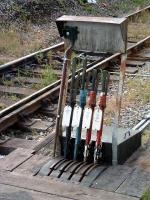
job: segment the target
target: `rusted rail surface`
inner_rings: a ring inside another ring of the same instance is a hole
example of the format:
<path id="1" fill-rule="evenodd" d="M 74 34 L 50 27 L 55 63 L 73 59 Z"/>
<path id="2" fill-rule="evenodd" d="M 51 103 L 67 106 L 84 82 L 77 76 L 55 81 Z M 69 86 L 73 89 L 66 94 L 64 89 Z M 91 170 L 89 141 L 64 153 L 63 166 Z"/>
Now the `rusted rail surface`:
<path id="1" fill-rule="evenodd" d="M 52 96 L 54 96 L 58 95 L 60 87 L 60 80 L 59 80 L 54 83 L 40 90 L 32 95 L 29 96 L 13 105 L 5 109 L 0 112 L 0 131 L 2 131 L 4 130 L 15 123 L 20 119 L 21 113 L 23 113 L 30 114 L 34 112 L 42 106 L 42 103 L 44 99 L 49 98 Z M 87 73 L 91 72 L 94 69 L 101 68 L 105 68 L 109 65 L 110 61 L 111 61 L 115 60 L 121 56 L 121 54 L 119 53 L 117 53 L 92 66 L 89 66 L 86 72 Z M 127 51 L 128 55 L 130 55 L 140 49 L 144 48 L 144 46 L 145 44 L 150 42 L 150 36 L 148 36 L 148 37 L 133 45 L 128 48 Z M 81 69 L 77 71 L 77 74 L 81 73 L 80 74 L 81 77 L 82 73 L 82 69 Z M 76 75 L 76 79 L 77 77 L 79 75 Z"/>

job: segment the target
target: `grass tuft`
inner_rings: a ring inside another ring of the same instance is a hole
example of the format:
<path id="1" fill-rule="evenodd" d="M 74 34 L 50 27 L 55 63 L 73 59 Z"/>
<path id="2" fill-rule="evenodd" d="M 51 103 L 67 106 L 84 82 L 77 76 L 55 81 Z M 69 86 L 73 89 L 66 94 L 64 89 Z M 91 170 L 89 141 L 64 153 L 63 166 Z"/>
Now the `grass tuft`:
<path id="1" fill-rule="evenodd" d="M 142 200 L 150 200 L 150 187 L 145 193 L 141 199 Z"/>
<path id="2" fill-rule="evenodd" d="M 46 86 L 53 82 L 57 80 L 57 76 L 54 71 L 51 65 L 46 65 L 45 64 L 44 69 L 42 76 L 42 86 Z"/>

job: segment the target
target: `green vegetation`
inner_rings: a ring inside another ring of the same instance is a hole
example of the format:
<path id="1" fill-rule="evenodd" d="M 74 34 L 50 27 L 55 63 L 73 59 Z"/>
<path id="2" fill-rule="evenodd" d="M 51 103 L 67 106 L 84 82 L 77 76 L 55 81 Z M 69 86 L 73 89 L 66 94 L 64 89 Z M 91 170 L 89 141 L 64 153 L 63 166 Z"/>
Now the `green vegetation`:
<path id="1" fill-rule="evenodd" d="M 149 0 L 130 0 L 126 1 L 122 1 L 119 3 L 117 3 L 117 2 L 113 4 L 114 8 L 119 9 L 117 10 L 122 10 L 122 11 L 127 13 L 132 10 L 135 10 L 135 7 L 139 7 L 137 8 L 148 6 L 149 4 Z"/>
<path id="2" fill-rule="evenodd" d="M 60 6 L 65 10 L 66 10 L 65 1 L 63 0 L 57 0 Z"/>
<path id="3" fill-rule="evenodd" d="M 79 0 L 80 5 L 84 8 L 83 9 L 89 13 L 93 13 L 94 14 L 95 12 L 95 15 L 98 11 L 94 8 L 96 7 L 94 7 L 88 3 L 87 2 L 86 0 Z"/>
<path id="4" fill-rule="evenodd" d="M 22 4 L 20 4 L 14 1 L 12 5 L 12 9 L 16 14 L 17 15 L 19 16 L 20 20 L 22 20 L 23 23 L 24 21 L 25 26 L 28 22 L 29 21 L 30 21 L 31 14 L 26 7 Z"/>
<path id="5" fill-rule="evenodd" d="M 147 3 L 149 1 L 147 0 L 132 0 L 135 5 L 143 5 Z"/>
<path id="6" fill-rule="evenodd" d="M 17 95 L 13 94 L 12 95 L 8 95 L 9 99 L 13 100 L 14 101 L 18 100 L 17 99 Z"/>
<path id="7" fill-rule="evenodd" d="M 145 193 L 141 199 L 142 200 L 150 200 L 150 187 Z"/>
<path id="8" fill-rule="evenodd" d="M 44 68 L 41 78 L 42 83 L 41 81 L 42 86 L 46 86 L 55 81 L 56 79 L 57 81 L 57 76 L 54 71 L 51 65 L 45 65 Z"/>
<path id="9" fill-rule="evenodd" d="M 42 74 L 40 76 L 41 82 L 38 84 L 33 84 L 32 87 L 34 89 L 40 89 L 47 86 L 57 80 L 58 78 L 54 70 L 53 69 L 52 65 L 46 64 L 48 65 L 42 65 L 42 70 L 43 68 Z"/>

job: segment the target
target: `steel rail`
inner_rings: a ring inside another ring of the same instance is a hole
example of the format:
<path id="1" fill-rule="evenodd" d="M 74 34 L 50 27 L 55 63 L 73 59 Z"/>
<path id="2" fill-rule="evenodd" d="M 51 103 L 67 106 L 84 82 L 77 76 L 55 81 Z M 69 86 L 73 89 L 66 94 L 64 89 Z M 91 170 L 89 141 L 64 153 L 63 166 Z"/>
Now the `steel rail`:
<path id="1" fill-rule="evenodd" d="M 59 80 L 54 83 L 40 90 L 29 96 L 24 99 L 21 100 L 15 104 L 5 109 L 0 112 L 0 131 L 4 131 L 3 130 L 17 122 L 20 118 L 21 117 L 21 113 L 28 114 L 35 112 L 38 109 L 42 106 L 43 99 L 47 98 L 51 96 L 58 95 L 60 87 L 60 80 Z M 108 67 L 109 62 L 114 60 L 121 56 L 121 53 L 115 53 L 115 54 L 92 66 L 88 66 L 90 67 L 86 70 L 86 74 L 94 69 L 100 68 L 98 67 L 105 68 L 107 65 Z M 136 50 L 140 49 L 138 48 L 143 48 L 145 43 L 150 41 L 150 36 L 149 36 L 144 39 L 131 46 L 127 49 L 127 53 L 130 54 Z M 82 68 L 75 73 L 82 75 Z M 78 78 L 78 75 L 76 75 L 76 78 Z M 70 78 L 69 81 L 70 83 Z"/>
<path id="2" fill-rule="evenodd" d="M 0 118 L 7 114 L 16 109 L 22 105 L 29 102 L 34 99 L 56 87 L 61 83 L 61 80 L 60 79 L 51 84 L 37 91 L 31 95 L 30 95 L 26 97 L 21 100 L 20 100 L 14 104 L 0 111 Z M 102 59 L 97 60 L 99 61 L 94 61 L 93 64 L 89 64 L 88 67 L 89 68 L 95 64 L 96 63 L 100 63 Z M 82 70 L 83 69 L 78 69 L 80 70 L 76 71 L 76 74 L 80 73 Z M 71 77 L 71 76 L 72 75 L 68 76 Z"/>
<path id="3" fill-rule="evenodd" d="M 148 6 L 144 8 L 134 12 L 125 16 L 127 18 L 130 20 L 135 17 L 137 17 L 137 15 L 141 14 L 143 12 L 150 10 L 150 6 Z"/>
<path id="4" fill-rule="evenodd" d="M 27 62 L 30 60 L 31 62 L 31 59 L 36 59 L 37 56 L 41 54 L 45 54 L 49 52 L 49 51 L 53 51 L 62 50 L 64 49 L 64 42 L 62 42 L 58 44 L 52 46 L 38 51 L 30 54 L 28 55 L 17 59 L 9 62 L 2 65 L 0 65 L 0 71 L 5 70 L 7 68 L 17 65 Z"/>

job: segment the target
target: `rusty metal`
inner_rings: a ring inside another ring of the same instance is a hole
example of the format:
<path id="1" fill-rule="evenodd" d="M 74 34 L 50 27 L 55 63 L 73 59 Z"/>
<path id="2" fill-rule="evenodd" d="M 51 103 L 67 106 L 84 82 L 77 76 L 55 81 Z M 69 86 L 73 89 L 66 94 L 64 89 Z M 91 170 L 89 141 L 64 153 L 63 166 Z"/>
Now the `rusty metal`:
<path id="1" fill-rule="evenodd" d="M 61 127 L 60 122 L 61 124 L 61 118 L 63 107 L 64 106 L 67 94 L 68 84 L 68 74 L 69 76 L 68 71 L 69 66 L 71 63 L 71 59 L 70 61 L 71 57 L 72 49 L 72 43 L 71 46 L 69 46 L 65 52 L 64 59 L 65 59 L 64 61 L 62 73 L 62 78 L 61 80 L 60 91 L 58 105 L 57 115 L 56 122 L 56 130 L 55 135 L 54 148 L 54 152 L 53 156 L 55 157 L 56 153 L 56 148 L 58 141 L 57 141 L 60 134 Z"/>
<path id="2" fill-rule="evenodd" d="M 116 101 L 117 110 L 116 115 L 116 122 L 119 126 L 120 112 L 122 99 L 123 91 L 123 86 L 125 77 L 126 63 L 127 58 L 127 54 L 123 54 L 121 57 L 120 72 L 119 85 L 118 89 L 118 93 Z"/>
<path id="3" fill-rule="evenodd" d="M 120 116 L 121 104 L 122 102 L 123 88 L 125 76 L 126 64 L 127 54 L 123 54 L 124 55 L 121 55 L 120 72 L 119 84 L 118 88 L 118 92 L 116 100 L 116 109 L 114 122 L 113 127 L 114 125 L 113 129 L 112 142 L 112 163 L 113 165 L 117 165 L 118 163 L 118 149 L 117 151 L 118 145 L 118 132 Z"/>
<path id="4" fill-rule="evenodd" d="M 106 70 L 105 70 L 100 73 L 102 73 L 101 77 L 102 87 L 101 95 L 100 93 L 99 107 L 102 113 L 102 115 L 100 123 L 100 130 L 97 131 L 96 141 L 95 145 L 94 158 L 94 163 L 99 162 L 100 162 L 100 160 L 102 156 L 102 141 L 101 141 L 103 130 L 104 113 L 106 106 L 106 100 L 108 88 L 108 86 L 110 75 Z"/>

